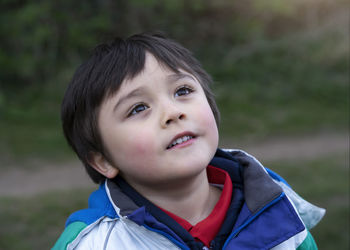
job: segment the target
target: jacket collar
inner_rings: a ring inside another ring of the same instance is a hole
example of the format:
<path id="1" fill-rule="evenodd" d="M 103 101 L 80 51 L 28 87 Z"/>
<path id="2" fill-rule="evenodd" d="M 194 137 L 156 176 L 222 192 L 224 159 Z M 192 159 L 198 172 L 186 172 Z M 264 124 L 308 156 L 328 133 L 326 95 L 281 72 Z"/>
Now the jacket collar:
<path id="1" fill-rule="evenodd" d="M 218 246 L 222 246 L 230 233 L 238 217 L 244 218 L 258 212 L 263 207 L 268 204 L 282 193 L 282 189 L 270 178 L 268 174 L 259 162 L 249 155 L 242 151 L 236 150 L 227 151 L 218 149 L 210 164 L 226 171 L 230 176 L 233 186 L 233 193 L 232 202 L 228 211 L 227 218 L 214 241 Z M 200 249 L 199 243 L 194 240 L 192 236 L 169 216 L 159 208 L 153 204 L 135 190 L 122 178 L 118 176 L 112 180 L 107 180 L 106 187 L 109 191 L 111 201 L 116 208 L 120 216 L 127 216 L 136 223 L 140 225 L 148 225 L 156 229 L 167 233 L 178 240 L 183 242 L 192 249 Z M 240 214 L 244 200 L 250 212 L 249 213 Z"/>
<path id="2" fill-rule="evenodd" d="M 224 150 L 218 149 L 214 158 L 212 161 L 213 165 L 219 163 L 219 167 L 229 172 L 231 175 L 234 174 L 231 178 L 236 185 L 242 185 L 246 202 L 249 209 L 253 214 L 281 195 L 283 191 L 281 187 L 274 182 L 260 162 L 253 157 L 241 150 Z M 235 168 L 231 169 L 233 165 Z"/>
<path id="3" fill-rule="evenodd" d="M 226 150 L 218 149 L 210 164 L 214 166 L 222 169 L 228 172 L 233 183 L 233 188 L 242 188 L 244 192 L 245 200 L 249 209 L 253 214 L 270 202 L 280 196 L 282 192 L 282 188 L 277 184 L 272 179 L 261 164 L 253 157 L 241 150 Z M 151 206 L 150 202 L 137 192 L 120 177 L 118 176 L 112 180 L 107 180 L 106 184 L 109 190 L 111 201 L 119 210 L 119 213 L 122 217 L 128 215 L 140 207 L 144 206 L 145 202 Z"/>

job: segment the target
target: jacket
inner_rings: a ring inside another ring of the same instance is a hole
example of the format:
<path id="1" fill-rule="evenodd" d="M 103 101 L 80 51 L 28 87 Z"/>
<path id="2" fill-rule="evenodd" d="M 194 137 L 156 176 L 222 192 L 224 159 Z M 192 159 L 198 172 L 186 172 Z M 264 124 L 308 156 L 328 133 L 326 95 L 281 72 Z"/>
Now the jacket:
<path id="1" fill-rule="evenodd" d="M 224 222 L 218 234 L 212 242 L 210 249 L 296 249 L 301 250 L 318 249 L 308 230 L 317 224 L 324 215 L 325 210 L 310 204 L 295 193 L 285 180 L 270 170 L 264 167 L 252 156 L 240 150 L 224 150 L 218 149 L 210 165 L 220 168 L 228 172 L 233 184 L 232 200 Z M 203 244 L 194 240 L 191 235 L 171 218 L 133 189 L 121 178 L 117 177 L 116 180 L 107 180 L 100 185 L 99 189 L 92 193 L 89 199 L 89 208 L 75 212 L 68 218 L 65 229 L 52 249 L 207 249 Z"/>

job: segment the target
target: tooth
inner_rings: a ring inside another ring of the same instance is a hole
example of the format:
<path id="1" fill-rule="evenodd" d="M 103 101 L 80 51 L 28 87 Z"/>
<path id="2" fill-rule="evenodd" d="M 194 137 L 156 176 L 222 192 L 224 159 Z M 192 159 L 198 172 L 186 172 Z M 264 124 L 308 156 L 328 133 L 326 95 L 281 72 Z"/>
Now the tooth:
<path id="1" fill-rule="evenodd" d="M 176 145 L 187 141 L 193 138 L 192 136 L 184 136 L 181 138 L 179 138 L 175 140 L 170 144 L 169 148 L 170 148 Z"/>

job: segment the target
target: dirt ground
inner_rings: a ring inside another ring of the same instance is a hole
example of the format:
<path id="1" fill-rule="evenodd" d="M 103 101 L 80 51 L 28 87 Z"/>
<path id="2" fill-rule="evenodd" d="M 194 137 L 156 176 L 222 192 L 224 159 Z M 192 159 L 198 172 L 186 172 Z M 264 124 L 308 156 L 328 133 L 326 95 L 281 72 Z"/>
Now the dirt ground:
<path id="1" fill-rule="evenodd" d="M 0 196 L 9 196 L 14 197 L 35 195 L 49 191 L 62 190 L 67 190 L 77 188 L 92 188 L 96 186 L 89 178 L 80 162 L 76 161 L 72 161 L 64 164 L 44 164 L 41 166 L 30 170 L 13 166 L 6 166 L 7 171 L 1 172 L 0 181 Z M 311 136 L 307 136 L 290 138 L 276 138 L 268 141 L 258 142 L 252 145 L 241 143 L 238 147 L 250 153 L 264 163 L 283 160 L 297 161 L 306 160 L 310 160 L 340 154 L 349 156 L 349 133 L 328 133 Z M 228 142 L 224 142 L 220 145 L 225 148 L 231 147 L 236 144 Z"/>

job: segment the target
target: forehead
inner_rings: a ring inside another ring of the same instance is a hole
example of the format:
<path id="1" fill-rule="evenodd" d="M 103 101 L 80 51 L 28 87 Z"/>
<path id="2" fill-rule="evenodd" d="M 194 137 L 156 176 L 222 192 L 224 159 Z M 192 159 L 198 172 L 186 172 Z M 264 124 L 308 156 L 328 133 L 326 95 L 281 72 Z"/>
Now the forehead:
<path id="1" fill-rule="evenodd" d="M 132 89 L 144 85 L 151 85 L 156 80 L 168 82 L 175 82 L 180 79 L 185 78 L 191 78 L 195 81 L 199 83 L 199 80 L 191 73 L 181 68 L 175 69 L 170 68 L 169 66 L 164 63 L 160 61 L 150 53 L 146 52 L 145 57 L 145 61 L 143 69 L 139 73 L 133 77 L 126 77 L 122 83 L 120 88 L 118 92 L 124 91 L 128 89 Z"/>
<path id="2" fill-rule="evenodd" d="M 182 69 L 173 70 L 164 63 L 160 62 L 150 53 L 145 53 L 145 61 L 143 69 L 139 73 L 133 77 L 127 77 L 123 80 L 118 89 L 112 93 L 108 94 L 104 99 L 102 103 L 103 106 L 108 103 L 114 102 L 122 99 L 123 102 L 127 100 L 128 98 L 137 96 L 142 94 L 143 91 L 147 88 L 151 88 L 157 83 L 174 83 L 182 79 L 187 79 L 200 84 L 197 78 L 192 74 Z"/>
<path id="3" fill-rule="evenodd" d="M 170 73 L 172 71 L 167 66 L 162 63 L 161 63 L 151 54 L 147 52 L 145 54 L 145 61 L 143 69 L 135 76 L 131 78 L 126 78 L 122 83 L 134 82 L 134 81 L 139 79 L 140 78 L 147 78 L 152 76 L 156 76 L 160 74 Z"/>

